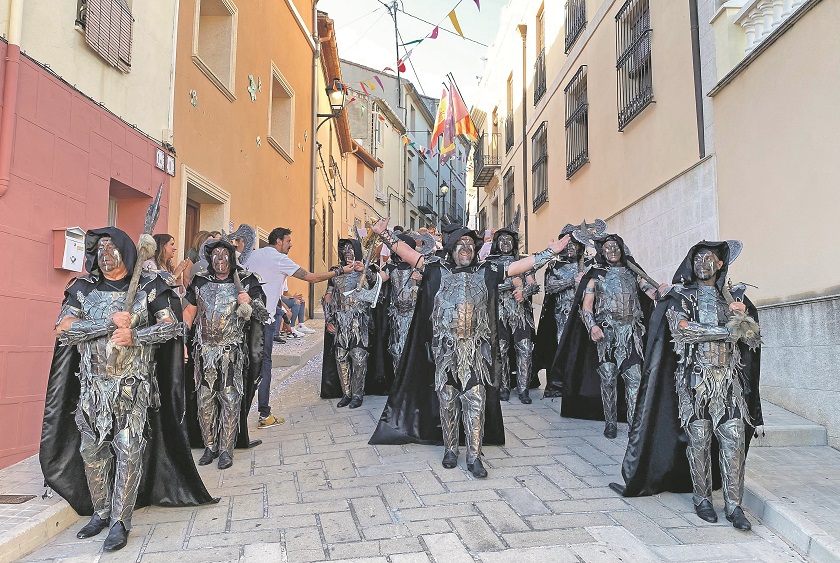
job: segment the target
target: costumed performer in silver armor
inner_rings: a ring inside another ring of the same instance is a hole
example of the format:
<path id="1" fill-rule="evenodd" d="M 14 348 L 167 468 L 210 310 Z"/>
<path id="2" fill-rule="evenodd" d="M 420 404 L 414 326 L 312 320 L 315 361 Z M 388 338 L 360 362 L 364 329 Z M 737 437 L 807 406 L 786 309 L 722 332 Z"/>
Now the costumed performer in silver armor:
<path id="1" fill-rule="evenodd" d="M 196 505 L 212 501 L 197 474 L 189 452 L 184 429 L 172 415 L 183 407 L 183 385 L 178 385 L 183 368 L 179 298 L 159 274 L 139 271 L 136 248 L 127 234 L 115 227 L 88 231 L 86 238 L 86 274 L 69 283 L 56 325 L 58 340 L 48 387 L 41 448 L 41 461 L 47 483 L 58 491 L 81 514 L 92 514 L 91 520 L 76 534 L 79 538 L 92 537 L 111 526 L 103 548 L 109 552 L 126 546 L 134 508 L 140 492 L 140 504 Z M 125 307 L 133 276 L 139 276 L 131 308 Z M 156 365 L 164 357 L 156 355 L 157 346 L 171 344 L 163 365 Z M 75 407 L 74 421 L 79 431 L 74 435 L 67 427 Z M 145 462 L 151 463 L 152 483 L 144 476 Z M 150 408 L 154 415 L 154 428 L 146 427 Z M 161 423 L 171 425 L 166 427 L 167 441 L 162 440 Z M 79 483 L 81 466 L 88 486 Z M 79 384 L 67 381 L 75 371 Z M 151 437 L 151 452 L 146 451 L 147 437 Z"/>
<path id="2" fill-rule="evenodd" d="M 592 238 L 604 235 L 606 228 L 606 222 L 599 219 L 592 223 L 583 222 L 579 225 L 568 224 L 561 229 L 558 239 L 570 234 L 571 238 L 564 250 L 546 266 L 544 290 L 545 294 L 534 349 L 534 370 L 549 369 L 555 357 L 566 325 L 569 319 L 573 317 L 573 304 L 578 285 L 588 266 L 584 251 L 585 245 L 591 245 Z M 543 398 L 562 397 L 562 381 L 553 379 L 547 370 L 547 379 Z"/>
<path id="3" fill-rule="evenodd" d="M 410 337 L 416 348 L 430 346 L 430 359 L 422 360 L 421 351 L 415 349 L 405 366 L 411 366 L 410 375 L 400 374 L 370 443 L 404 443 L 408 441 L 431 442 L 437 426 L 431 413 L 419 411 L 430 407 L 424 396 L 411 398 L 413 389 L 425 394 L 427 362 L 433 363 L 435 389 L 439 406 L 439 421 L 444 449 L 443 468 L 455 468 L 458 462 L 459 434 L 459 410 L 462 415 L 467 453 L 467 468 L 477 479 L 488 476 L 480 455 L 485 433 L 485 417 L 492 418 L 493 441 L 504 443 L 504 431 L 498 396 L 500 371 L 494 357 L 498 349 L 495 343 L 496 305 L 499 283 L 510 275 L 519 275 L 544 263 L 566 243 L 551 243 L 557 247 L 502 267 L 491 261 L 478 262 L 478 251 L 484 240 L 474 230 L 456 224 L 445 227 L 444 257 L 425 257 L 398 239 L 387 227 L 387 220 L 380 220 L 372 228 L 392 251 L 424 272 L 423 286 L 424 304 L 419 302 Z M 417 316 L 430 313 L 431 331 L 427 330 L 427 321 Z M 424 377 L 422 382 L 409 381 L 417 375 Z"/>
<path id="4" fill-rule="evenodd" d="M 521 275 L 508 277 L 499 287 L 497 336 L 499 344 L 499 356 L 502 372 L 500 395 L 502 401 L 509 401 L 511 385 L 516 385 L 520 401 L 524 404 L 532 404 L 529 393 L 532 371 L 532 361 L 534 326 L 534 320 L 531 296 L 539 292 L 540 288 L 535 279 L 533 270 Z M 518 231 L 521 209 L 518 207 L 511 224 L 506 228 L 499 228 L 493 235 L 490 252 L 486 259 L 504 268 L 519 259 L 519 238 Z M 516 380 L 512 382 L 511 355 L 516 359 Z"/>
<path id="5" fill-rule="evenodd" d="M 755 308 L 745 295 L 745 284 L 732 285 L 726 282 L 728 268 L 743 248 L 739 240 L 717 242 L 703 241 L 692 247 L 674 277 L 674 284 L 660 302 L 651 318 L 647 349 L 648 361 L 639 400 L 639 412 L 632 428 L 622 471 L 626 482 L 625 488 L 610 485 L 627 496 L 655 494 L 663 490 L 684 491 L 688 473 L 696 514 L 705 521 L 716 522 L 717 518 L 711 499 L 719 468 L 723 491 L 725 517 L 739 530 L 749 530 L 751 526 L 741 507 L 744 483 L 744 466 L 749 442 L 756 426 L 763 424 L 759 398 L 760 332 Z M 717 439 L 719 464 L 711 460 L 713 436 Z"/>
<path id="6" fill-rule="evenodd" d="M 263 302 L 265 298 L 256 275 L 244 270 L 236 261 L 236 247 L 224 239 L 210 240 L 203 248 L 208 267 L 195 275 L 187 291 L 184 319 L 186 326 L 195 328 L 192 342 L 198 419 L 205 448 L 198 465 L 209 465 L 217 456 L 219 469 L 229 468 L 233 463 L 233 453 L 239 429 L 241 404 L 244 396 L 244 381 L 249 355 L 246 339 L 248 322 L 265 324 L 270 318 Z"/>
<path id="7" fill-rule="evenodd" d="M 322 301 L 327 331 L 335 335 L 334 346 L 335 359 L 343 394 L 336 406 L 340 408 L 347 406 L 352 409 L 358 408 L 363 402 L 368 366 L 370 335 L 372 324 L 371 306 L 376 303 L 381 280 L 371 269 L 366 269 L 362 261 L 362 241 L 357 239 L 340 239 L 337 245 L 342 268 L 355 263 L 359 266 L 348 273 L 342 273 L 329 280 L 327 292 Z M 325 363 L 329 360 L 325 356 Z"/>

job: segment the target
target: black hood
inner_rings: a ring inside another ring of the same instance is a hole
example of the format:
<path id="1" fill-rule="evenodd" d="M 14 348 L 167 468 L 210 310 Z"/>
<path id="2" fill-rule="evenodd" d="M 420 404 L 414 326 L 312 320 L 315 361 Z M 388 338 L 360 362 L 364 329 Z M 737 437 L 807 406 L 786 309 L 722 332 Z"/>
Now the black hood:
<path id="1" fill-rule="evenodd" d="M 363 255 L 362 246 L 360 241 L 354 238 L 343 238 L 338 240 L 338 258 L 340 263 L 343 263 L 344 258 L 343 258 L 341 250 L 344 245 L 348 243 L 352 245 L 354 251 L 355 261 L 363 261 Z"/>
<path id="2" fill-rule="evenodd" d="M 473 265 L 478 261 L 478 252 L 484 242 L 483 238 L 474 230 L 456 223 L 444 226 L 442 230 L 443 238 L 443 250 L 445 251 L 447 259 L 451 260 L 451 256 L 457 243 L 462 237 L 467 236 L 471 237 L 475 242 L 475 255 L 473 259 Z"/>
<path id="3" fill-rule="evenodd" d="M 222 247 L 228 249 L 230 252 L 233 265 L 231 273 L 235 270 L 241 270 L 243 269 L 239 264 L 236 258 L 236 248 L 229 242 L 223 239 L 218 239 L 216 240 L 208 240 L 203 246 L 204 258 L 207 263 L 207 271 L 214 276 L 216 275 L 213 269 L 212 258 L 212 253 L 215 248 Z"/>
<path id="4" fill-rule="evenodd" d="M 727 277 L 729 264 L 733 261 L 735 256 L 732 255 L 730 244 L 728 241 L 707 241 L 703 240 L 691 247 L 686 256 L 677 269 L 672 281 L 675 284 L 691 285 L 697 282 L 693 269 L 693 262 L 694 254 L 700 249 L 710 249 L 723 261 L 723 265 L 717 275 L 716 286 L 721 289 Z"/>
<path id="5" fill-rule="evenodd" d="M 603 245 L 608 241 L 612 240 L 617 242 L 620 246 L 622 254 L 620 264 L 626 265 L 628 254 L 628 249 L 622 238 L 616 234 L 607 234 L 602 239 L 593 241 L 596 249 L 595 261 L 598 265 L 605 266 L 609 265 L 602 253 Z"/>
<path id="6" fill-rule="evenodd" d="M 499 256 L 502 254 L 499 248 L 499 237 L 504 234 L 507 234 L 513 237 L 513 255 L 517 260 L 519 257 L 519 233 L 510 229 L 504 228 L 500 228 L 494 233 L 489 254 L 491 256 Z"/>
<path id="7" fill-rule="evenodd" d="M 99 240 L 104 237 L 110 237 L 120 253 L 122 260 L 126 267 L 130 276 L 133 273 L 137 259 L 137 250 L 134 241 L 123 231 L 115 227 L 107 227 L 87 231 L 85 239 L 85 268 L 90 274 L 98 276 L 101 275 L 97 259 Z"/>

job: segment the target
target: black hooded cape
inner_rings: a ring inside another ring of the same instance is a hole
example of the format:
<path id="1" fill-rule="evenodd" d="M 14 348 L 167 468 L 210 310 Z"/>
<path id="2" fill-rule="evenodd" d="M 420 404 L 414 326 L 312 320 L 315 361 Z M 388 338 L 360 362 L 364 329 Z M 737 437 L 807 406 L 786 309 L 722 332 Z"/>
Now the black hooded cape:
<path id="1" fill-rule="evenodd" d="M 674 306 L 682 307 L 683 298 L 673 287 L 658 304 L 650 319 L 645 356 L 646 362 L 642 377 L 635 418 L 629 433 L 629 440 L 622 467 L 625 487 L 615 486 L 625 496 L 643 496 L 656 494 L 663 491 L 691 492 L 692 485 L 686 453 L 688 441 L 679 419 L 675 379 L 678 362 L 665 312 Z M 744 343 L 738 342 L 743 365 L 742 382 L 750 417 L 754 425 L 746 427 L 746 445 L 747 451 L 756 426 L 763 425 L 759 390 L 760 368 L 760 349 L 753 352 Z M 724 283 L 728 269 L 729 256 L 727 243 L 708 242 L 704 241 L 692 247 L 673 279 L 674 284 L 683 284 L 686 289 L 696 288 L 692 267 L 693 254 L 698 247 L 712 248 L 724 262 L 718 281 L 718 288 Z M 720 473 L 717 461 L 717 439 L 713 441 L 712 464 L 714 487 L 720 487 Z M 740 296 L 747 307 L 747 314 L 758 320 L 756 309 L 746 296 Z M 733 291 L 734 298 L 740 297 Z"/>
<path id="2" fill-rule="evenodd" d="M 148 410 L 146 433 L 147 442 L 143 456 L 143 469 L 135 509 L 151 504 L 168 507 L 193 506 L 217 502 L 207 491 L 196 468 L 190 451 L 185 420 L 183 339 L 179 337 L 157 346 L 155 353 L 156 375 L 161 403 L 159 410 Z M 83 463 L 79 450 L 81 438 L 73 416 L 81 394 L 78 376 L 80 356 L 76 346 L 65 346 L 56 341 L 47 387 L 39 457 L 46 484 L 57 492 L 81 515 L 91 515 L 93 511 Z M 93 277 L 101 275 L 96 260 L 96 250 L 99 238 L 109 235 L 120 250 L 124 262 L 131 273 L 136 259 L 136 248 L 127 234 L 115 227 L 88 231 L 86 238 L 86 267 Z M 181 321 L 181 307 L 178 297 L 170 290 L 170 306 Z M 160 290 L 165 292 L 168 286 L 164 280 L 156 276 Z"/>
<path id="3" fill-rule="evenodd" d="M 425 264 L 423 278 L 420 284 L 415 312 L 409 330 L 405 347 L 388 400 L 369 444 L 399 444 L 416 443 L 442 446 L 443 440 L 440 419 L 440 407 L 435 385 L 435 364 L 432 357 L 431 346 L 433 335 L 431 319 L 435 296 L 440 287 L 442 265 L 438 261 Z M 485 428 L 483 445 L 503 445 L 505 441 L 504 426 L 498 390 L 501 382 L 500 364 L 495 361 L 491 368 L 492 385 L 486 385 Z M 492 263 L 484 262 L 478 265 L 484 272 L 489 295 L 488 312 L 490 327 L 493 334 L 491 338 L 491 357 L 496 358 L 498 353 L 498 344 L 496 338 L 498 284 L 503 281 L 501 270 Z M 469 233 L 476 234 L 465 227 L 448 232 L 448 253 L 454 246 L 454 241 Z M 477 253 L 482 239 L 475 235 Z"/>
<path id="4" fill-rule="evenodd" d="M 605 274 L 606 263 L 601 255 L 601 246 L 604 241 L 600 241 L 595 243 L 597 249 L 596 262 L 586 272 L 579 283 L 572 306 L 571 315 L 567 323 L 551 367 L 547 371 L 546 389 L 562 390 L 561 416 L 589 420 L 604 420 L 603 405 L 601 395 L 600 377 L 596 371 L 599 364 L 597 346 L 590 338 L 588 332 L 579 315 L 582 305 L 585 289 L 590 280 Z M 618 376 L 617 401 L 618 421 L 626 422 L 626 402 L 623 378 Z M 643 323 L 646 327 L 652 306 L 651 300 L 637 285 L 638 297 L 644 317 Z M 639 266 L 625 251 L 622 260 Z M 610 235 L 604 240 L 615 239 L 625 248 L 622 239 L 616 235 Z"/>

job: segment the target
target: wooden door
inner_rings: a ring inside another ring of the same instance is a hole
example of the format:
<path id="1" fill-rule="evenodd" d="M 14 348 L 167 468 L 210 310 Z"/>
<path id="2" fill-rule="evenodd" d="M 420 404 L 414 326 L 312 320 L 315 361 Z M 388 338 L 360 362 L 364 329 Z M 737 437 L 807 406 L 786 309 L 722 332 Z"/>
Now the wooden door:
<path id="1" fill-rule="evenodd" d="M 187 198 L 185 221 L 185 239 L 182 246 L 187 249 L 191 247 L 199 230 L 200 220 L 200 204 Z"/>

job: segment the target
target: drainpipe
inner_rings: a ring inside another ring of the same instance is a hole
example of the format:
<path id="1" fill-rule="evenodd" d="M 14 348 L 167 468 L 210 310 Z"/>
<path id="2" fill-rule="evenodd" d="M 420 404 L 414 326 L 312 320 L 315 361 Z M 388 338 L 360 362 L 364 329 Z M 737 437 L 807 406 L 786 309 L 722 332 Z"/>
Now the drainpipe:
<path id="1" fill-rule="evenodd" d="M 9 187 L 14 130 L 20 60 L 20 45 L 23 11 L 23 0 L 11 0 L 9 8 L 8 41 L 4 75 L 3 102 L 2 114 L 0 118 L 0 198 L 6 193 Z"/>
<path id="2" fill-rule="evenodd" d="M 312 30 L 315 49 L 313 53 L 312 72 L 311 142 L 310 153 L 311 174 L 310 183 L 310 221 L 309 244 L 310 248 L 309 259 L 309 272 L 315 272 L 315 245 L 316 211 L 315 205 L 316 195 L 316 176 L 317 164 L 316 160 L 317 146 L 317 120 L 318 106 L 317 77 L 321 45 L 318 35 L 317 18 L 317 4 L 318 0 L 314 0 L 312 6 Z M 310 282 L 308 292 L 308 306 L 310 319 L 314 317 L 314 303 L 315 287 Z"/>
<path id="3" fill-rule="evenodd" d="M 522 112 L 523 135 L 522 144 L 523 166 L 523 172 L 522 176 L 523 180 L 524 236 L 524 251 L 527 255 L 529 246 L 528 242 L 529 238 L 528 225 L 529 220 L 528 205 L 528 194 L 527 165 L 528 161 L 527 154 L 527 94 L 526 57 L 527 53 L 526 44 L 527 24 L 520 24 L 517 26 L 522 38 Z"/>
<path id="4" fill-rule="evenodd" d="M 701 58 L 699 34 L 699 26 L 698 5 L 697 0 L 689 0 L 690 17 L 691 37 L 693 61 L 694 86 L 699 152 L 699 158 L 704 158 L 706 153 L 705 146 L 704 113 L 703 108 L 702 79 L 701 70 Z"/>

